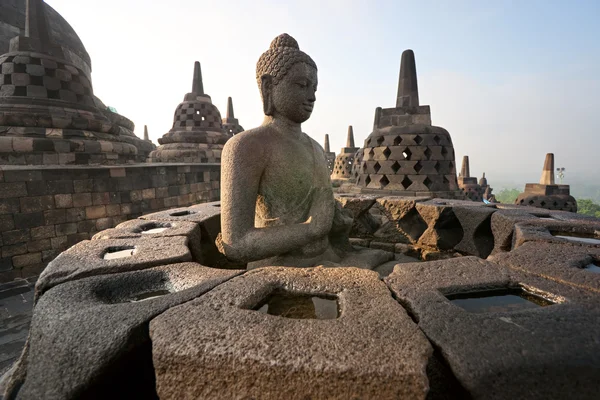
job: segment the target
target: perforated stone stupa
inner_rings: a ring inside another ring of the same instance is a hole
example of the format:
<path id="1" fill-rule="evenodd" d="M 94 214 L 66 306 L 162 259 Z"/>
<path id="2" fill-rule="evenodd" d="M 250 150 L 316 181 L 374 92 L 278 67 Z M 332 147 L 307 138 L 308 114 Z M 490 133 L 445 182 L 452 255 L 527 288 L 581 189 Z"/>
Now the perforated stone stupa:
<path id="1" fill-rule="evenodd" d="M 333 170 L 331 177 L 331 179 L 342 180 L 347 180 L 352 178 L 352 169 L 355 159 L 355 155 L 359 148 L 355 146 L 353 131 L 353 126 L 348 126 L 347 142 L 346 147 L 342 148 L 339 155 L 335 159 Z"/>
<path id="2" fill-rule="evenodd" d="M 244 128 L 240 125 L 238 119 L 234 115 L 234 111 L 233 107 L 232 98 L 228 96 L 228 101 L 227 108 L 226 117 L 222 119 L 223 129 L 227 134 L 232 136 L 239 133 L 243 132 Z"/>
<path id="3" fill-rule="evenodd" d="M 515 201 L 515 204 L 526 206 L 542 208 L 552 210 L 560 210 L 573 212 L 577 212 L 577 203 L 574 197 L 570 195 L 570 186 L 562 184 L 555 184 L 554 173 L 554 153 L 547 153 L 544 166 L 539 184 L 531 183 L 527 183 L 524 192 L 519 195 Z"/>
<path id="4" fill-rule="evenodd" d="M 477 202 L 481 202 L 483 198 L 483 192 L 481 187 L 478 182 L 476 177 L 470 177 L 470 171 L 469 156 L 464 156 L 462 164 L 461 171 L 457 179 L 459 188 L 461 189 L 468 199 Z"/>
<path id="5" fill-rule="evenodd" d="M 430 107 L 419 105 L 418 88 L 414 54 L 412 50 L 407 50 L 402 53 L 402 58 L 396 107 L 387 109 L 377 108 L 375 113 L 374 130 L 367 138 L 358 156 L 360 160 L 355 169 L 356 184 L 362 192 L 387 193 L 406 196 L 433 195 L 444 198 L 463 198 L 457 184 L 454 151 L 450 135 L 444 128 L 431 125 Z"/>
<path id="6" fill-rule="evenodd" d="M 96 164 L 114 164 L 144 161 L 154 145 L 137 138 L 133 133 L 134 125 L 130 120 L 111 111 L 94 95 L 91 80 L 91 63 L 88 55 L 75 32 L 59 15 L 41 0 L 28 0 L 18 3 L 0 5 L 0 26 L 11 26 L 18 34 L 10 40 L 9 48 L 0 48 L 0 87 L 0 164 L 19 165 Z M 3 39 L 0 44 L 6 45 Z"/>
<path id="7" fill-rule="evenodd" d="M 204 93 L 200 62 L 195 62 L 192 91 L 186 94 L 183 102 L 178 105 L 175 111 L 173 126 L 171 130 L 158 140 L 161 145 L 149 155 L 149 162 L 183 162 L 206 163 L 218 163 L 221 159 L 221 153 L 224 145 L 231 136 L 224 131 L 220 112 L 212 102 L 210 96 Z"/>
<path id="8" fill-rule="evenodd" d="M 328 169 L 329 167 L 330 172 L 333 172 L 336 156 L 335 152 L 331 152 L 330 149 L 329 135 L 325 134 L 324 148 L 325 156 L 327 163 Z"/>

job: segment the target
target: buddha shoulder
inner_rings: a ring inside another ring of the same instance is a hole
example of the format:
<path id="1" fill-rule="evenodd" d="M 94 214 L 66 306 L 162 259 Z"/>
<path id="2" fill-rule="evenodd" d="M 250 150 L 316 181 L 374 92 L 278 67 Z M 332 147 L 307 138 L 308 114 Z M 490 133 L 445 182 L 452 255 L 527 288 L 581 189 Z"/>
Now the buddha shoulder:
<path id="1" fill-rule="evenodd" d="M 247 130 L 235 135 L 230 139 L 226 143 L 223 150 L 225 157 L 229 155 L 235 154 L 235 158 L 239 156 L 239 154 L 244 154 L 253 158 L 264 157 L 265 155 L 265 147 L 267 147 L 269 143 L 269 129 L 264 127 L 259 127 Z"/>

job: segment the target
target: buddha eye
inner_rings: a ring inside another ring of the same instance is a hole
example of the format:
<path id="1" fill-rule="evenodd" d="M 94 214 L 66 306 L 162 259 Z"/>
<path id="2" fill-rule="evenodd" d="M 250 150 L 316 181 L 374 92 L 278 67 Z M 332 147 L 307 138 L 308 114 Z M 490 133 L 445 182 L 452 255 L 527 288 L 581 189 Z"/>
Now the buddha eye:
<path id="1" fill-rule="evenodd" d="M 304 88 L 308 87 L 308 84 L 303 82 L 299 82 L 297 83 L 296 83 L 299 87 Z"/>

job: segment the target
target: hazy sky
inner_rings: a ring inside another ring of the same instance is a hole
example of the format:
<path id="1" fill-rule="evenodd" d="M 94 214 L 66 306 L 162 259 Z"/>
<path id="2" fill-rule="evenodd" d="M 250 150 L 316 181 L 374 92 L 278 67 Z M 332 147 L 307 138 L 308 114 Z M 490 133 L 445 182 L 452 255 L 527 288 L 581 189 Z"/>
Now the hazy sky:
<path id="1" fill-rule="evenodd" d="M 146 123 L 154 142 L 171 128 L 175 107 L 191 89 L 194 60 L 202 63 L 204 87 L 224 117 L 227 97 L 232 95 L 236 117 L 246 129 L 258 126 L 263 118 L 262 107 L 255 79 L 255 63 L 277 34 L 288 32 L 315 61 L 319 70 L 319 86 L 314 114 L 302 129 L 322 144 L 325 132 L 330 134 L 332 151 L 345 145 L 347 126 L 353 124 L 357 146 L 371 133 L 375 108 L 395 106 L 401 51 L 410 48 L 415 51 L 421 104 L 431 106 L 433 124 L 447 129 L 452 136 L 458 161 L 467 153 L 471 161 L 471 174 L 479 176 L 485 171 L 493 187 L 495 180 L 538 181 L 546 152 L 554 152 L 557 166 L 567 167 L 566 180 L 586 177 L 597 182 L 600 163 L 600 28 L 600 1 L 399 1 L 371 1 L 313 0 L 297 1 L 235 0 L 213 1 L 83 0 L 46 0 L 75 28 L 91 57 L 95 95 L 135 122 L 137 136 L 141 136 Z"/>

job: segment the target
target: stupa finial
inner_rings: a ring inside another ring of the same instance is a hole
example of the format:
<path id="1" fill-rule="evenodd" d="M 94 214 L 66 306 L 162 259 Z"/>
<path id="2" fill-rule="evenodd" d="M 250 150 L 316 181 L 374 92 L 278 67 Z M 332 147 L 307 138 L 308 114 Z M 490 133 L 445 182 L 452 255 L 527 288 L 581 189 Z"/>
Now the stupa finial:
<path id="1" fill-rule="evenodd" d="M 201 68 L 199 60 L 195 62 L 194 71 L 192 93 L 196 95 L 203 95 L 204 93 L 202 78 Z"/>
<path id="2" fill-rule="evenodd" d="M 147 125 L 144 125 L 144 140 L 149 141 L 150 141 L 149 136 L 148 129 Z"/>
<path id="3" fill-rule="evenodd" d="M 545 185 L 550 185 L 555 184 L 554 171 L 554 153 L 547 153 L 546 156 L 544 165 L 541 178 L 540 179 L 540 184 Z"/>
<path id="4" fill-rule="evenodd" d="M 330 148 L 329 135 L 327 134 L 325 134 L 324 149 L 324 151 L 328 153 L 330 152 Z"/>
<path id="5" fill-rule="evenodd" d="M 396 107 L 415 107 L 419 106 L 419 101 L 417 80 L 416 67 L 414 52 L 410 49 L 404 51 L 402 54 L 397 98 Z"/>
<path id="6" fill-rule="evenodd" d="M 463 159 L 461 171 L 461 175 L 463 178 L 467 178 L 470 177 L 470 173 L 469 156 L 464 156 Z"/>
<path id="7" fill-rule="evenodd" d="M 231 119 L 235 118 L 234 115 L 234 111 L 233 107 L 232 98 L 230 97 L 228 97 L 227 109 L 226 113 L 226 117 L 227 119 Z"/>
<path id="8" fill-rule="evenodd" d="M 350 148 L 354 148 L 355 146 L 353 131 L 353 127 L 350 125 L 348 128 L 347 140 L 347 144 L 346 147 Z"/>

